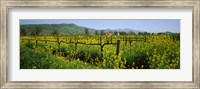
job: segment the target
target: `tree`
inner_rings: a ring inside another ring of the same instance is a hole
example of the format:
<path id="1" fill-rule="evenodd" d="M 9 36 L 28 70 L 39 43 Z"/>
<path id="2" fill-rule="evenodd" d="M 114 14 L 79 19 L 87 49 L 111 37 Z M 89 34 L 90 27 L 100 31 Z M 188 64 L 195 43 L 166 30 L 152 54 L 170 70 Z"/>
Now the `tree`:
<path id="1" fill-rule="evenodd" d="M 36 35 L 41 35 L 42 32 L 41 27 L 36 27 L 36 28 L 32 30 L 31 35 L 35 36 Z"/>
<path id="2" fill-rule="evenodd" d="M 95 34 L 95 35 L 99 35 L 98 31 L 96 29 Z"/>
<path id="3" fill-rule="evenodd" d="M 85 28 L 85 34 L 88 35 L 89 33 L 89 29 L 87 28 Z"/>
<path id="4" fill-rule="evenodd" d="M 132 31 L 131 31 L 127 33 L 131 35 L 136 35 L 136 33 Z"/>
<path id="5" fill-rule="evenodd" d="M 150 33 L 148 32 L 144 32 L 144 35 L 150 35 Z"/>
<path id="6" fill-rule="evenodd" d="M 144 33 L 143 32 L 139 32 L 138 35 L 143 35 Z"/>
<path id="7" fill-rule="evenodd" d="M 20 31 L 20 35 L 22 36 L 26 36 L 27 33 L 25 28 L 21 28 Z"/>
<path id="8" fill-rule="evenodd" d="M 50 34 L 55 35 L 59 35 L 59 32 L 55 30 Z"/>
<path id="9" fill-rule="evenodd" d="M 36 27 L 35 31 L 35 35 L 40 35 L 42 31 L 41 28 L 42 27 Z"/>
<path id="10" fill-rule="evenodd" d="M 31 33 L 32 36 L 35 36 L 36 34 L 35 30 L 32 30 Z"/>
<path id="11" fill-rule="evenodd" d="M 123 31 L 118 33 L 122 34 L 120 35 L 126 35 L 127 33 Z"/>
<path id="12" fill-rule="evenodd" d="M 148 32 L 139 32 L 138 35 L 150 35 L 150 33 Z"/>
<path id="13" fill-rule="evenodd" d="M 116 31 L 114 31 L 114 35 L 118 35 L 118 32 Z"/>
<path id="14" fill-rule="evenodd" d="M 101 30 L 101 35 L 104 35 L 104 30 Z"/>

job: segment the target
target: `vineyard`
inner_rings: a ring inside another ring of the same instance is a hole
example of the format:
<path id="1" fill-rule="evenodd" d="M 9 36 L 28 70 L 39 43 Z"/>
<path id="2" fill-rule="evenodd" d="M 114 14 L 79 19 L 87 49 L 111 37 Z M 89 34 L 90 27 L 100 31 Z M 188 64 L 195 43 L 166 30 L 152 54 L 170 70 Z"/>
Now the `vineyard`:
<path id="1" fill-rule="evenodd" d="M 20 36 L 20 68 L 23 69 L 180 69 L 180 36 L 178 35 L 155 34 L 153 35 L 78 35 L 56 36 Z"/>

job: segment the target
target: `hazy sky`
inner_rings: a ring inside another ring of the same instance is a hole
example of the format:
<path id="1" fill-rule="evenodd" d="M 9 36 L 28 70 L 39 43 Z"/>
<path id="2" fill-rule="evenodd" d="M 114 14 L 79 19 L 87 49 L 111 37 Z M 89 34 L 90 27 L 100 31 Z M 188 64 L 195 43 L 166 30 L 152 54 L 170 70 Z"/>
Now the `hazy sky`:
<path id="1" fill-rule="evenodd" d="M 89 28 L 93 28 L 98 30 L 99 29 L 119 29 L 128 28 L 138 30 L 150 32 L 164 32 L 168 31 L 173 32 L 180 32 L 180 20 L 178 19 L 172 19 L 154 20 L 129 20 L 119 20 L 121 19 L 115 20 L 116 19 L 112 20 L 105 19 L 88 20 L 81 19 L 77 20 L 51 20 L 53 19 L 49 20 L 45 19 L 41 20 L 30 20 L 26 19 L 28 20 L 20 20 L 20 24 L 60 24 L 67 23 L 65 24 L 73 23 L 79 26 L 87 27 Z"/>

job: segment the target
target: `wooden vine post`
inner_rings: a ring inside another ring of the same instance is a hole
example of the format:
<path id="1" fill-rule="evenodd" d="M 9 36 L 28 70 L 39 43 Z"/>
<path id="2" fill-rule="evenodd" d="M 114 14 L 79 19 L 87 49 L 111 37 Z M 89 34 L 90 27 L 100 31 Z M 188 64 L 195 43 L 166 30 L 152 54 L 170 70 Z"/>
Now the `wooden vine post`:
<path id="1" fill-rule="evenodd" d="M 36 48 L 38 44 L 38 40 L 36 40 Z"/>
<path id="2" fill-rule="evenodd" d="M 77 42 L 78 44 L 77 36 L 75 36 L 75 50 L 77 50 Z"/>
<path id="3" fill-rule="evenodd" d="M 103 49 L 102 40 L 102 36 L 100 36 L 100 42 L 101 52 L 101 56 L 103 59 Z"/>
<path id="4" fill-rule="evenodd" d="M 120 52 L 120 40 L 117 40 L 117 43 L 116 54 L 118 56 Z"/>
<path id="5" fill-rule="evenodd" d="M 102 41 L 102 35 L 100 38 L 100 42 L 101 50 L 101 54 L 103 52 L 103 48 Z"/>
<path id="6" fill-rule="evenodd" d="M 131 47 L 132 40 L 131 42 L 131 37 L 129 37 L 129 44 Z"/>

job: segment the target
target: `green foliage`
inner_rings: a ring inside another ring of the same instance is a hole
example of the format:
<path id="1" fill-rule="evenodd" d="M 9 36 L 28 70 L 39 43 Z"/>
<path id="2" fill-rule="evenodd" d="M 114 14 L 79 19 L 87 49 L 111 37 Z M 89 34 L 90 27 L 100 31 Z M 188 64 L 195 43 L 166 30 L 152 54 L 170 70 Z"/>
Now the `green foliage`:
<path id="1" fill-rule="evenodd" d="M 180 67 L 180 43 L 178 39 L 176 42 L 171 41 L 173 40 L 169 38 L 171 37 L 167 35 L 155 35 L 150 39 L 146 41 L 148 42 L 142 43 L 136 43 L 136 45 L 132 45 L 131 47 L 127 46 L 125 46 L 121 49 L 126 53 L 122 55 L 122 57 L 127 59 L 127 63 L 129 63 L 125 65 L 129 68 L 131 68 L 132 67 L 136 69 L 139 68 L 139 69 L 143 68 L 148 69 L 179 69 Z M 130 65 L 133 64 L 134 62 L 134 65 Z"/>
<path id="2" fill-rule="evenodd" d="M 20 40 L 20 68 L 25 69 L 35 69 L 33 68 L 42 69 L 49 69 L 47 68 L 55 69 L 59 69 L 63 68 L 70 69 L 97 69 L 95 68 L 102 69 L 180 69 L 180 39 L 172 39 L 171 35 L 167 35 L 161 34 L 157 35 L 147 35 L 147 39 L 146 42 L 142 41 L 134 41 L 130 42 L 121 40 L 120 49 L 119 55 L 116 55 L 116 44 L 104 45 L 102 53 L 100 45 L 86 45 L 89 44 L 95 44 L 99 43 L 99 35 L 93 36 L 77 36 L 78 41 L 86 44 L 78 44 L 76 49 L 75 41 L 75 37 L 73 36 L 59 37 L 60 41 L 64 41 L 60 45 L 60 50 L 58 47 L 57 36 L 46 36 L 51 42 L 46 43 L 42 41 L 38 41 L 38 46 L 35 45 L 35 40 L 26 41 Z M 135 38 L 135 37 L 143 39 L 144 35 L 137 35 L 139 36 L 131 35 L 126 35 L 125 39 L 126 38 Z M 105 36 L 101 36 L 102 38 L 102 44 L 109 42 L 108 39 L 110 40 L 111 38 Z M 117 35 L 112 35 L 114 44 L 119 38 L 123 38 L 123 36 Z M 47 39 L 37 36 L 38 37 L 33 36 L 33 38 L 42 40 Z M 32 37 L 26 36 L 22 36 L 21 39 L 24 38 L 28 39 Z M 69 44 L 65 44 L 69 42 L 73 42 Z"/>
<path id="3" fill-rule="evenodd" d="M 132 31 L 128 32 L 129 35 L 136 35 L 136 33 Z"/>
<path id="4" fill-rule="evenodd" d="M 126 60 L 127 59 L 122 59 L 121 56 L 121 52 L 117 57 L 116 52 L 112 51 L 113 49 L 113 47 L 112 46 L 108 46 L 104 48 L 103 56 L 103 60 L 102 63 L 99 63 L 99 66 L 106 69 L 124 69 L 125 68 Z"/>
<path id="5" fill-rule="evenodd" d="M 57 33 L 58 31 L 60 35 L 73 35 L 77 34 L 75 35 L 84 34 L 86 33 L 84 31 L 85 27 L 81 27 L 74 24 L 28 24 L 26 25 L 20 25 L 20 29 L 25 29 L 27 33 L 27 35 L 39 35 L 37 34 L 36 33 L 36 28 L 40 27 L 38 28 L 42 30 L 43 31 L 39 34 L 46 35 L 52 35 L 52 34 L 56 29 Z M 94 31 L 95 30 L 91 29 L 88 28 L 89 33 L 94 33 Z"/>
<path id="6" fill-rule="evenodd" d="M 52 32 L 52 35 L 59 35 L 59 32 L 55 30 Z"/>
<path id="7" fill-rule="evenodd" d="M 149 49 L 151 49 L 151 52 L 146 53 L 148 57 L 148 62 L 150 66 L 150 68 L 155 69 L 179 69 L 180 67 L 180 43 L 178 42 L 174 42 L 170 40 L 172 39 L 168 39 L 162 40 L 158 37 L 160 36 L 156 36 L 154 37 L 158 40 L 156 40 L 150 43 L 149 46 L 153 47 Z M 164 34 L 163 36 L 167 38 L 166 34 L 165 36 Z"/>
<path id="8" fill-rule="evenodd" d="M 103 30 L 101 30 L 101 35 L 104 35 L 105 33 L 105 31 Z"/>
<path id="9" fill-rule="evenodd" d="M 35 49 L 33 50 L 25 46 L 21 48 L 20 53 L 20 68 L 23 69 L 62 69 L 71 68 L 76 69 L 91 68 L 95 68 L 95 67 L 87 63 L 83 62 L 79 60 L 75 60 L 69 61 L 70 60 L 59 56 L 57 56 L 53 55 L 48 52 L 44 51 L 45 50 L 41 50 L 41 48 Z"/>
<path id="10" fill-rule="evenodd" d="M 27 32 L 25 28 L 21 28 L 20 31 L 20 35 L 22 36 L 26 36 L 27 34 Z"/>
<path id="11" fill-rule="evenodd" d="M 35 44 L 31 41 L 29 39 L 27 43 L 25 43 L 26 48 L 27 47 L 33 49 L 35 48 Z"/>
<path id="12" fill-rule="evenodd" d="M 99 35 L 98 31 L 96 29 L 95 34 L 95 35 Z"/>
<path id="13" fill-rule="evenodd" d="M 114 35 L 118 35 L 118 32 L 116 31 L 114 31 Z"/>
<path id="14" fill-rule="evenodd" d="M 88 35 L 89 33 L 89 29 L 87 28 L 85 28 L 85 34 Z"/>
<path id="15" fill-rule="evenodd" d="M 146 32 L 139 32 L 138 35 L 150 35 L 150 33 Z"/>
<path id="16" fill-rule="evenodd" d="M 30 35 L 35 36 L 36 34 L 35 30 L 32 30 L 30 34 Z"/>
<path id="17" fill-rule="evenodd" d="M 36 27 L 35 31 L 35 35 L 41 35 L 42 30 L 41 27 Z"/>

